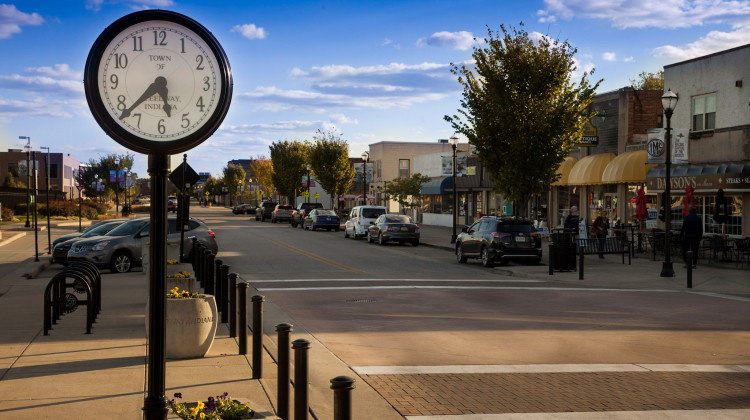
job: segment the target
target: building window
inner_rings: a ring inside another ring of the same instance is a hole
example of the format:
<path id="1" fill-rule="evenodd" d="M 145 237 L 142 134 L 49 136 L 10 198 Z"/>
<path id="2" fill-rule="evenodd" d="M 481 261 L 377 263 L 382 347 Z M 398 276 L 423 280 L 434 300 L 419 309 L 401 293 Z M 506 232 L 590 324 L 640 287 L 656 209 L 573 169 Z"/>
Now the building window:
<path id="1" fill-rule="evenodd" d="M 716 94 L 712 95 L 708 95 L 692 98 L 692 131 L 710 130 L 715 129 L 716 107 Z"/>
<path id="2" fill-rule="evenodd" d="M 377 178 L 380 179 L 382 178 L 382 162 L 381 160 L 377 160 L 376 162 L 377 174 Z"/>
<path id="3" fill-rule="evenodd" d="M 399 159 L 399 177 L 402 178 L 409 178 L 410 176 L 410 160 L 408 159 Z"/>
<path id="4" fill-rule="evenodd" d="M 55 163 L 49 165 L 49 177 L 52 179 L 57 179 L 58 177 L 58 165 Z"/>

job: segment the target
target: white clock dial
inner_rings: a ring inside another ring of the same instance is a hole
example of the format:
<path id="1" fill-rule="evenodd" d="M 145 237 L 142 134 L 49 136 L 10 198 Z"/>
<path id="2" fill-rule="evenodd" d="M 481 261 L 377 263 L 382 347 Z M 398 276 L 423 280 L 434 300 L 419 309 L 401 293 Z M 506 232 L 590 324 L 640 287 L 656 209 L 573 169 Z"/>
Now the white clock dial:
<path id="1" fill-rule="evenodd" d="M 99 62 L 97 83 L 101 101 L 112 119 L 127 132 L 139 138 L 157 142 L 168 142 L 185 138 L 208 123 L 217 108 L 222 90 L 221 70 L 216 56 L 202 38 L 188 28 L 173 22 L 153 20 L 132 25 L 116 34 L 104 50 Z"/>

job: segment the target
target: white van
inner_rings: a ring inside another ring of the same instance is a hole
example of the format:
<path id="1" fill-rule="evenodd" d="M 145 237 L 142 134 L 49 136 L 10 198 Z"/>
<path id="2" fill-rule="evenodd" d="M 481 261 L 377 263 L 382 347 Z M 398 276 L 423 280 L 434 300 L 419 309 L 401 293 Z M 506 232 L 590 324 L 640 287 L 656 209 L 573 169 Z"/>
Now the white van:
<path id="1" fill-rule="evenodd" d="M 380 215 L 388 213 L 386 207 L 382 206 L 356 206 L 350 211 L 348 219 L 345 224 L 345 238 L 350 238 L 355 239 L 360 236 L 364 237 L 366 235 L 371 221 L 375 221 Z"/>

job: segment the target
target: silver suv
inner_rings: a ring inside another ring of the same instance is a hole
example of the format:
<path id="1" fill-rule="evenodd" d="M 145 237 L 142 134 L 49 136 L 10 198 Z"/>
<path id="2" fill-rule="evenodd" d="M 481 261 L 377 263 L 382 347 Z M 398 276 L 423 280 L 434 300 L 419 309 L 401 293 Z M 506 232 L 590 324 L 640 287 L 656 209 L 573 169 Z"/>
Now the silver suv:
<path id="1" fill-rule="evenodd" d="M 75 242 L 69 251 L 67 258 L 69 263 L 78 260 L 87 260 L 101 267 L 107 267 L 114 273 L 121 273 L 128 272 L 135 266 L 141 266 L 143 247 L 150 239 L 150 218 L 142 218 L 129 221 L 112 230 L 105 235 L 82 240 Z M 192 237 L 196 237 L 199 242 L 204 244 L 214 253 L 218 253 L 218 246 L 215 239 L 215 235 L 204 222 L 198 219 L 191 218 L 184 236 L 185 240 L 183 248 L 185 255 L 190 255 L 192 244 Z M 180 233 L 177 227 L 176 218 L 168 218 L 168 231 L 167 242 L 180 244 Z"/>

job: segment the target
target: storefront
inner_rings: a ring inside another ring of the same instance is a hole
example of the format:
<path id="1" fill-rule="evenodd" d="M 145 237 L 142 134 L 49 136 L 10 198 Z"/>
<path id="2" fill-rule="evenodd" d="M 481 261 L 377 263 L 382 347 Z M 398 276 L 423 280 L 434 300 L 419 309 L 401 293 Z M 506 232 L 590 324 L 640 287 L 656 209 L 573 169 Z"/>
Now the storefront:
<path id="1" fill-rule="evenodd" d="M 583 157 L 572 168 L 568 177 L 568 184 L 575 187 L 573 191 L 579 194 L 579 206 L 580 215 L 589 226 L 598 215 L 611 219 L 616 210 L 617 201 L 617 186 L 612 184 L 604 184 L 602 177 L 607 166 L 616 156 L 612 153 L 602 153 Z"/>

